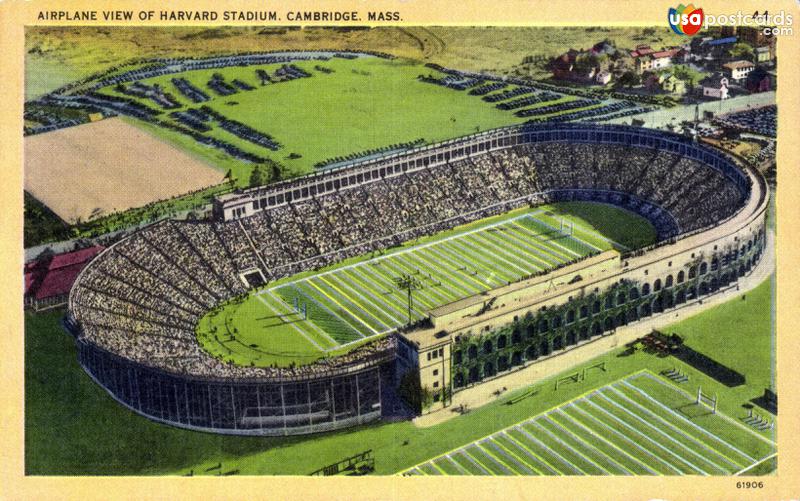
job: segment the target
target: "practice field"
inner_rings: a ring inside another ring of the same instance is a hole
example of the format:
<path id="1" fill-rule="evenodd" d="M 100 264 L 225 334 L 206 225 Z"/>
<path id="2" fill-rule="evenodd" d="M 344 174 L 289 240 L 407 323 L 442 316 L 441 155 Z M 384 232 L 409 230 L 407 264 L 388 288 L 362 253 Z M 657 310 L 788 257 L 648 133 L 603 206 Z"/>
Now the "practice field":
<path id="1" fill-rule="evenodd" d="M 496 288 L 612 248 L 626 250 L 629 246 L 650 243 L 654 237 L 651 225 L 637 215 L 605 205 L 572 203 L 518 210 L 452 230 L 425 240 L 412 242 L 379 255 L 365 256 L 316 273 L 306 273 L 276 282 L 246 298 L 238 299 L 204 317 L 198 327 L 198 337 L 204 348 L 217 357 L 242 365 L 270 366 L 310 363 L 322 357 L 340 354 L 370 339 L 392 331 L 408 322 L 407 292 L 397 287 L 395 280 L 405 274 L 417 279 L 419 288 L 413 292 L 412 321 L 426 317 L 429 310 L 484 291 Z M 614 235 L 620 240 L 609 239 L 598 228 L 629 228 L 629 234 L 617 231 Z M 583 213 L 585 217 L 572 215 L 571 211 Z"/>
<path id="2" fill-rule="evenodd" d="M 689 394 L 660 379 L 648 371 L 642 371 L 592 391 L 541 414 L 403 471 L 403 475 L 720 475 L 734 475 L 747 472 L 757 465 L 774 457 L 776 453 L 775 443 L 745 426 L 740 422 L 719 412 L 715 414 L 703 404 L 696 404 Z"/>
<path id="3" fill-rule="evenodd" d="M 113 118 L 25 138 L 25 190 L 44 204 L 63 220 L 72 223 L 170 198 L 220 183 L 225 174 L 118 118 Z"/>
<path id="4" fill-rule="evenodd" d="M 148 86 L 158 85 L 181 107 L 165 111 L 149 99 L 125 94 L 112 86 L 101 89 L 103 93 L 134 100 L 163 112 L 160 119 L 180 125 L 169 113 L 206 106 L 229 119 L 238 121 L 261 133 L 271 136 L 282 147 L 274 151 L 223 130 L 217 123 L 205 122 L 212 129 L 202 134 L 231 143 L 244 151 L 280 162 L 293 174 L 312 172 L 315 163 L 333 158 L 418 140 L 430 143 L 524 121 L 512 112 L 496 109 L 497 102 L 485 102 L 481 96 L 418 80 L 419 75 L 441 77 L 445 75 L 418 63 L 406 60 L 389 60 L 373 57 L 360 57 L 352 60 L 335 58 L 325 61 L 298 61 L 291 63 L 311 76 L 287 81 L 276 81 L 280 64 L 197 70 L 145 79 L 140 82 Z M 205 157 L 224 170 L 231 169 L 240 184 L 247 184 L 252 164 L 231 158 L 217 149 L 211 149 L 175 132 L 138 121 L 136 122 L 173 143 Z M 237 80 L 253 90 L 237 89 L 235 94 L 220 96 L 207 85 L 215 74 L 222 76 L 228 85 Z M 196 103 L 182 94 L 173 82 L 173 78 L 182 78 L 208 96 L 208 101 Z M 262 86 L 256 70 L 266 71 L 274 80 Z M 559 101 L 575 99 L 568 95 Z M 503 90 L 514 89 L 512 84 Z"/>

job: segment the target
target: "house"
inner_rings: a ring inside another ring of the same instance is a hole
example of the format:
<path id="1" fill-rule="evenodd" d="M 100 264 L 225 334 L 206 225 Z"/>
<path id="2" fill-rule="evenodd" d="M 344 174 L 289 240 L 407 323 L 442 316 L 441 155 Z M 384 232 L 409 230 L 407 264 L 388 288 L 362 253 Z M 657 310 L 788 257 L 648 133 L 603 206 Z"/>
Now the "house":
<path id="1" fill-rule="evenodd" d="M 745 82 L 745 86 L 748 91 L 756 93 L 761 92 L 766 92 L 772 90 L 773 76 L 766 70 L 759 66 L 749 73 Z"/>
<path id="2" fill-rule="evenodd" d="M 635 68 L 637 73 L 641 74 L 648 71 L 652 71 L 668 67 L 672 64 L 672 59 L 684 49 L 679 48 L 675 48 L 659 51 L 655 51 L 647 45 L 639 45 L 635 50 L 630 52 L 630 56 L 634 59 Z"/>
<path id="3" fill-rule="evenodd" d="M 773 57 L 773 52 L 770 46 L 763 46 L 755 48 L 754 53 L 754 58 L 756 63 L 766 63 L 772 61 Z"/>
<path id="4" fill-rule="evenodd" d="M 596 83 L 600 85 L 605 85 L 609 83 L 611 79 L 611 74 L 609 71 L 605 70 L 600 70 L 595 77 L 595 79 Z"/>
<path id="5" fill-rule="evenodd" d="M 744 60 L 738 60 L 723 65 L 723 69 L 726 75 L 732 80 L 738 82 L 743 81 L 747 76 L 756 67 L 752 62 Z"/>
<path id="6" fill-rule="evenodd" d="M 684 94 L 686 91 L 686 85 L 685 81 L 677 77 L 673 74 L 669 72 L 663 72 L 661 73 L 653 73 L 648 75 L 643 82 L 645 87 L 652 92 L 661 92 L 679 94 Z"/>
<path id="7" fill-rule="evenodd" d="M 550 66 L 554 79 L 569 80 L 589 84 L 597 82 L 596 77 L 602 70 L 608 72 L 608 59 L 605 54 L 597 52 L 593 49 L 591 50 L 577 50 L 571 49 L 567 52 L 559 56 L 552 61 Z M 600 80 L 606 79 L 610 80 L 610 73 L 607 77 L 603 76 Z M 600 48 L 601 51 L 606 49 Z"/>
<path id="8" fill-rule="evenodd" d="M 728 99 L 728 78 L 721 73 L 716 72 L 704 79 L 700 82 L 700 86 L 702 89 L 704 97 L 720 99 Z"/>
<path id="9" fill-rule="evenodd" d="M 96 256 L 105 249 L 101 246 L 95 246 L 80 250 L 64 253 L 30 262 L 25 264 L 24 272 L 25 284 L 24 303 L 25 307 L 41 310 L 66 305 L 71 287 L 84 267 Z"/>

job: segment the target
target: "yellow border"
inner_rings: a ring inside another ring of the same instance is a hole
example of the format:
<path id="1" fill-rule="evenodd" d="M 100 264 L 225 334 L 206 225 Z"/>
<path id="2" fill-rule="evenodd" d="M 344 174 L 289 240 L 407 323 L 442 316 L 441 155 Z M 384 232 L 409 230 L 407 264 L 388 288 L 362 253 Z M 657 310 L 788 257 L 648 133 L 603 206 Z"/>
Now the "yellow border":
<path id="1" fill-rule="evenodd" d="M 0 263 L 2 270 L 0 337 L 0 436 L 1 469 L 0 494 L 1 499 L 107 499 L 111 498 L 164 499 L 202 498 L 207 499 L 415 499 L 438 500 L 467 499 L 631 499 L 787 499 L 800 497 L 800 388 L 795 362 L 800 358 L 800 338 L 792 315 L 800 304 L 799 248 L 794 233 L 800 229 L 800 178 L 796 161 L 800 158 L 800 133 L 798 127 L 800 76 L 800 4 L 797 0 L 761 1 L 699 1 L 706 13 L 723 13 L 784 10 L 794 17 L 794 35 L 779 39 L 779 77 L 777 98 L 779 105 L 778 186 L 777 205 L 780 236 L 777 240 L 778 384 L 781 397 L 781 425 L 777 434 L 781 458 L 777 476 L 762 477 L 763 489 L 741 490 L 734 486 L 742 477 L 730 478 L 520 477 L 498 478 L 371 477 L 357 478 L 251 477 L 196 478 L 88 477 L 24 477 L 22 262 L 22 133 L 24 26 L 37 24 L 36 15 L 39 10 L 113 9 L 154 10 L 170 9 L 245 10 L 399 10 L 404 25 L 530 25 L 665 25 L 667 8 L 676 6 L 678 0 L 661 2 L 650 0 L 498 0 L 494 1 L 468 0 L 339 0 L 266 2 L 262 0 L 227 0 L 227 4 L 211 0 L 175 0 L 168 2 L 121 0 L 100 1 L 80 0 L 0 0 L 0 82 L 3 100 L 0 109 L 0 165 L 3 174 L 0 189 Z M 139 21 L 128 23 L 95 23 L 91 24 L 140 25 Z M 154 22 L 147 25 L 171 24 Z M 229 23 L 244 26 L 250 23 Z"/>

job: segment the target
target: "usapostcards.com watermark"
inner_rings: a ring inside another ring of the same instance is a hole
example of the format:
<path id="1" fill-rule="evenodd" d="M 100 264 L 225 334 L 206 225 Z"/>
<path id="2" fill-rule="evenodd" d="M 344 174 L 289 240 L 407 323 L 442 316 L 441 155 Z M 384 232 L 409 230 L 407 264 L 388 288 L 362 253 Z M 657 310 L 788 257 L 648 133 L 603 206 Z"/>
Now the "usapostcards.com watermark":
<path id="1" fill-rule="evenodd" d="M 793 34 L 793 17 L 791 13 L 787 13 L 782 10 L 774 14 L 767 11 L 747 14 L 740 10 L 733 14 L 725 14 L 719 15 L 705 14 L 703 22 L 705 28 L 712 26 L 758 26 L 763 27 L 763 34 L 767 36 L 775 36 L 780 35 L 784 36 Z"/>

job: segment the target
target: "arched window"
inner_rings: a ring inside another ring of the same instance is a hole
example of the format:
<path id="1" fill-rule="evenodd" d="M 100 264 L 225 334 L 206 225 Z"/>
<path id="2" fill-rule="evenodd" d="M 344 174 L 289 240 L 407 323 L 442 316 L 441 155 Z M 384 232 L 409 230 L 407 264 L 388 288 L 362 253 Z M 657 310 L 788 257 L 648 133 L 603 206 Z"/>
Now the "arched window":
<path id="1" fill-rule="evenodd" d="M 632 287 L 629 292 L 630 294 L 630 299 L 633 300 L 637 299 L 640 297 L 638 288 L 634 287 Z"/>
<path id="2" fill-rule="evenodd" d="M 668 275 L 665 281 L 665 288 L 671 288 L 673 285 L 673 277 L 670 273 L 670 275 Z"/>
<path id="3" fill-rule="evenodd" d="M 713 272 L 718 270 L 719 266 L 719 261 L 717 257 L 714 257 L 711 262 L 711 271 Z"/>
<path id="4" fill-rule="evenodd" d="M 650 294 L 650 287 L 649 283 L 645 283 L 642 288 L 642 296 L 646 296 Z"/>
<path id="5" fill-rule="evenodd" d="M 592 312 L 595 314 L 600 312 L 601 308 L 601 304 L 599 300 L 596 300 L 593 304 L 592 308 Z"/>
<path id="6" fill-rule="evenodd" d="M 551 321 L 552 328 L 555 329 L 560 327 L 561 325 L 561 317 L 557 315 L 558 316 L 553 317 Z"/>
<path id="7" fill-rule="evenodd" d="M 605 304 L 605 309 L 610 309 L 614 307 L 613 300 L 613 296 L 610 292 L 606 297 Z"/>
<path id="8" fill-rule="evenodd" d="M 453 355 L 454 363 L 455 364 L 460 364 L 462 363 L 463 355 L 461 350 L 456 350 Z"/>
<path id="9" fill-rule="evenodd" d="M 512 334 L 512 344 L 517 344 L 521 342 L 521 335 L 518 329 L 519 328 L 515 328 Z"/>
<path id="10" fill-rule="evenodd" d="M 491 361 L 487 361 L 484 365 L 483 370 L 483 376 L 484 378 L 493 376 L 495 375 L 495 371 L 493 363 Z"/>
<path id="11" fill-rule="evenodd" d="M 697 275 L 697 266 L 690 266 L 688 277 L 690 280 L 695 278 Z"/>
<path id="12" fill-rule="evenodd" d="M 678 275 L 677 276 L 677 282 L 678 284 L 682 284 L 685 280 L 685 275 L 684 271 L 679 271 Z"/>
<path id="13" fill-rule="evenodd" d="M 580 308 L 580 318 L 583 319 L 588 317 L 588 308 L 586 305 L 582 305 Z"/>
<path id="14" fill-rule="evenodd" d="M 483 345 L 483 352 L 484 354 L 488 354 L 492 352 L 493 350 L 492 340 L 486 340 Z"/>
<path id="15" fill-rule="evenodd" d="M 575 320 L 575 311 L 571 309 L 567 311 L 566 319 L 566 323 L 569 324 L 573 323 Z"/>
<path id="16" fill-rule="evenodd" d="M 535 346 L 531 344 L 526 350 L 525 355 L 527 360 L 534 360 L 539 357 Z"/>
<path id="17" fill-rule="evenodd" d="M 478 350 L 476 345 L 470 345 L 468 349 L 468 357 L 471 361 L 472 360 L 476 359 L 478 355 Z"/>
<path id="18" fill-rule="evenodd" d="M 506 347 L 507 343 L 507 339 L 505 335 L 500 335 L 497 339 L 497 350 L 502 349 Z"/>
<path id="19" fill-rule="evenodd" d="M 702 262 L 700 265 L 700 275 L 703 275 L 707 273 L 708 271 L 708 265 L 706 262 Z"/>
<path id="20" fill-rule="evenodd" d="M 662 284 L 661 279 L 657 279 L 654 281 L 653 290 L 656 291 L 660 291 L 661 289 Z"/>
<path id="21" fill-rule="evenodd" d="M 539 323 L 539 332 L 545 332 L 549 331 L 549 324 L 547 320 L 545 319 L 541 319 Z"/>
<path id="22" fill-rule="evenodd" d="M 620 292 L 617 297 L 617 304 L 618 306 L 626 304 L 625 303 L 627 298 L 624 292 Z"/>

